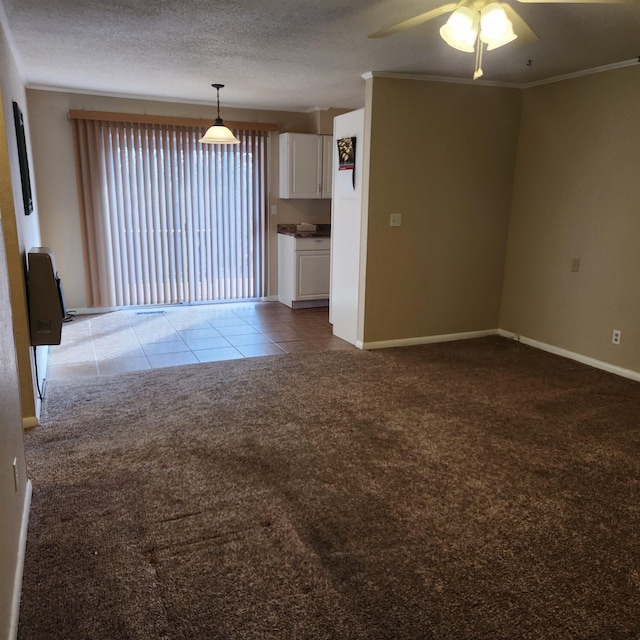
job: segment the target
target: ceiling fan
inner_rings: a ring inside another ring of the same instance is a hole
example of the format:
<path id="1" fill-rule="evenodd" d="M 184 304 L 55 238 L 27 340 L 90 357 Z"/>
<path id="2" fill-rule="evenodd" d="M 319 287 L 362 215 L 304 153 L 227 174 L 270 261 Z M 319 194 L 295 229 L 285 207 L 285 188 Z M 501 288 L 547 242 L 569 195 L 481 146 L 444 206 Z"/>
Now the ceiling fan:
<path id="1" fill-rule="evenodd" d="M 476 53 L 476 61 L 473 80 L 482 77 L 482 56 L 484 46 L 489 51 L 505 45 L 517 39 L 519 44 L 524 45 L 530 44 L 539 38 L 535 33 L 508 3 L 491 0 L 460 0 L 445 4 L 371 34 L 368 38 L 382 38 L 408 29 L 446 14 L 451 14 L 447 21 L 440 29 L 440 35 L 449 46 L 464 52 Z M 548 3 L 557 4 L 564 3 L 587 4 L 633 4 L 635 0 L 517 0 L 522 3 Z"/>

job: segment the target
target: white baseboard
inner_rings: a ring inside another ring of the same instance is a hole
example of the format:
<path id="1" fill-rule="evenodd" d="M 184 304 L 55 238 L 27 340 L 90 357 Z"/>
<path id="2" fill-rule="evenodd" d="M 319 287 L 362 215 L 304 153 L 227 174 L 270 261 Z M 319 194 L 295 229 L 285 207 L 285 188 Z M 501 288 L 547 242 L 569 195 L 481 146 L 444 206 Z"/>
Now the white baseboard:
<path id="1" fill-rule="evenodd" d="M 296 301 L 292 301 L 290 307 L 295 310 L 296 309 L 305 309 L 310 308 L 329 307 L 329 299 L 317 299 L 319 300 Z"/>
<path id="2" fill-rule="evenodd" d="M 11 616 L 8 639 L 13 640 L 17 637 L 19 617 L 22 586 L 26 548 L 28 527 L 32 495 L 32 485 L 31 480 L 27 480 L 21 524 L 18 554 L 15 576 L 14 575 L 13 594 L 11 612 Z"/>
<path id="3" fill-rule="evenodd" d="M 360 349 L 370 350 L 375 349 L 407 346 L 460 340 L 495 335 L 516 340 L 526 345 L 600 369 L 635 381 L 640 381 L 640 372 L 627 369 L 577 353 L 535 340 L 501 329 L 448 334 L 382 341 L 368 342 L 356 341 L 355 346 Z"/>
<path id="4" fill-rule="evenodd" d="M 33 428 L 39 425 L 39 421 L 37 416 L 31 416 L 22 419 L 23 429 L 24 430 L 28 430 Z"/>
<path id="5" fill-rule="evenodd" d="M 147 308 L 143 306 L 133 306 L 131 307 L 105 307 L 83 308 L 78 308 L 73 310 L 78 316 L 83 315 L 103 314 L 125 309 Z M 278 302 L 278 295 L 261 296 L 258 300 L 261 302 Z M 238 301 L 230 300 L 232 301 L 227 301 L 215 302 L 211 301 L 199 303 L 194 303 L 194 305 L 221 304 L 232 304 Z M 163 306 L 169 307 L 179 308 L 184 305 L 176 304 L 168 304 Z M 164 305 L 159 305 L 160 308 Z"/>
<path id="6" fill-rule="evenodd" d="M 78 315 L 90 315 L 107 313 L 117 311 L 119 307 L 97 307 L 93 308 L 79 308 L 72 310 Z"/>
<path id="7" fill-rule="evenodd" d="M 535 348 L 591 366 L 635 381 L 640 381 L 640 372 L 627 369 L 599 360 L 589 357 L 545 343 L 499 329 L 497 333 L 501 336 L 517 340 L 522 343 Z"/>
<path id="8" fill-rule="evenodd" d="M 384 341 L 366 342 L 362 343 L 358 341 L 355 346 L 364 349 L 374 349 L 417 345 L 452 341 L 483 337 L 491 335 L 495 335 L 499 332 L 496 328 L 491 330 L 446 334 L 431 336 L 425 336 L 402 339 L 397 339 Z"/>

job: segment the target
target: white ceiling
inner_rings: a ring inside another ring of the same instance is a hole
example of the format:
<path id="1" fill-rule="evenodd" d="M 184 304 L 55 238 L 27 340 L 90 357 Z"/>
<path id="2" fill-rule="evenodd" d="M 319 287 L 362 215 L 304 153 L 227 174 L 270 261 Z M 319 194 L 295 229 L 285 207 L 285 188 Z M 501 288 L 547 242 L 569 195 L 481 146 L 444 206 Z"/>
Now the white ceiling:
<path id="1" fill-rule="evenodd" d="M 357 108 L 364 105 L 364 73 L 369 71 L 428 75 L 471 79 L 475 57 L 452 49 L 437 34 L 447 15 L 384 39 L 368 39 L 368 34 L 443 4 L 442 0 L 211 0 L 0 0 L 4 8 L 3 20 L 20 69 L 28 86 L 194 102 L 215 103 L 214 81 L 227 85 L 221 93 L 222 106 L 299 110 L 314 108 Z M 526 48 L 513 43 L 484 55 L 484 81 L 526 84 L 602 66 L 634 61 L 640 56 L 640 0 L 630 0 L 630 4 L 524 4 L 508 0 L 540 38 Z"/>

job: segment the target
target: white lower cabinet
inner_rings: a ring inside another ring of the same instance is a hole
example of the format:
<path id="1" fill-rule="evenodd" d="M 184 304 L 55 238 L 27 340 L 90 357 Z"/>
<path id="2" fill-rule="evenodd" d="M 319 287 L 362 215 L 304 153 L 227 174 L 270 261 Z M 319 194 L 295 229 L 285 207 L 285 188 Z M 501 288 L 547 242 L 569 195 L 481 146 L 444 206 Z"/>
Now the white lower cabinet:
<path id="1" fill-rule="evenodd" d="M 300 238 L 283 234 L 278 234 L 278 297 L 280 302 L 294 308 L 327 305 L 329 297 L 330 275 L 330 249 L 331 239 L 327 237 L 310 237 Z"/>

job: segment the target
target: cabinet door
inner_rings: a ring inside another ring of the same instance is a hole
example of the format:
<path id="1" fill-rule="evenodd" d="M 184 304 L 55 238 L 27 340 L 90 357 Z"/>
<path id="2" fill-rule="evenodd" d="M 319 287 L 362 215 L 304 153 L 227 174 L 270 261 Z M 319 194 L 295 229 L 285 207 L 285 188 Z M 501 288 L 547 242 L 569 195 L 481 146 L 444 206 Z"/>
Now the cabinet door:
<path id="1" fill-rule="evenodd" d="M 296 239 L 290 236 L 278 234 L 278 300 L 282 303 L 291 306 L 296 294 L 296 272 L 295 245 Z"/>
<path id="2" fill-rule="evenodd" d="M 297 134 L 287 133 L 280 136 L 281 152 L 280 157 L 281 167 L 280 198 L 320 198 L 322 181 L 322 137 L 312 134 Z"/>
<path id="3" fill-rule="evenodd" d="M 323 135 L 323 161 L 322 184 L 322 198 L 332 198 L 333 157 L 334 148 L 333 141 L 333 136 Z"/>
<path id="4" fill-rule="evenodd" d="M 316 299 L 329 297 L 330 265 L 330 253 L 326 251 L 303 251 L 301 252 L 296 252 L 297 262 L 297 299 Z"/>

